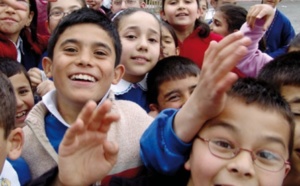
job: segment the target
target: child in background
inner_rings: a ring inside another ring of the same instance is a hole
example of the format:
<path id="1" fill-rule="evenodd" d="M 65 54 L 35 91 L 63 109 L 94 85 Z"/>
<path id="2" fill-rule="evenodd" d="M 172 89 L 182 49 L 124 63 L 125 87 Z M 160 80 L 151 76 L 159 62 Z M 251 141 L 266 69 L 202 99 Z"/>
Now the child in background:
<path id="1" fill-rule="evenodd" d="M 24 9 L 14 8 L 2 1 L 0 3 L 0 49 L 1 47 L 0 56 L 3 57 L 8 57 L 18 61 L 24 66 L 26 70 L 38 66 L 39 59 L 46 48 L 48 40 L 48 36 L 42 36 L 38 35 L 36 30 L 37 26 L 37 9 L 35 0 L 25 0 L 17 2 L 26 8 Z"/>
<path id="2" fill-rule="evenodd" d="M 174 30 L 169 24 L 164 21 L 161 21 L 161 25 L 162 43 L 161 41 L 162 49 L 160 59 L 162 59 L 166 57 L 175 55 L 179 55 L 178 40 L 176 34 Z"/>
<path id="3" fill-rule="evenodd" d="M 199 0 L 199 7 L 200 15 L 199 19 L 203 21 L 205 21 L 206 14 L 208 10 L 208 5 L 209 7 L 208 2 L 207 0 Z"/>
<path id="4" fill-rule="evenodd" d="M 260 4 L 250 7 L 248 15 L 246 10 L 242 7 L 235 5 L 227 4 L 219 7 L 214 15 L 213 21 L 210 26 L 212 31 L 221 35 L 226 36 L 231 33 L 235 32 L 239 30 L 243 32 L 247 37 L 251 38 L 252 44 L 248 46 L 248 53 L 242 59 L 236 67 L 241 71 L 247 76 L 256 77 L 262 67 L 266 64 L 270 62 L 273 58 L 267 54 L 262 52 L 258 49 L 258 45 L 270 23 L 274 17 L 274 10 L 268 5 L 262 5 Z M 249 20 L 252 20 L 253 24 L 251 26 Z M 259 14 L 256 12 L 261 12 Z M 245 20 L 248 19 L 248 21 Z"/>
<path id="5" fill-rule="evenodd" d="M 264 38 L 266 45 L 266 51 L 263 52 L 265 52 L 269 55 L 274 58 L 283 54 L 287 52 L 288 45 L 295 36 L 295 32 L 293 27 L 289 19 L 276 7 L 281 0 L 271 0 L 273 1 L 266 0 L 262 0 L 261 3 L 263 4 L 267 4 L 273 7 L 273 10 L 275 14 L 274 18 L 270 25 L 269 29 L 265 32 Z"/>
<path id="6" fill-rule="evenodd" d="M 147 79 L 147 85 L 148 89 L 147 94 L 147 101 L 151 110 L 150 115 L 155 117 L 159 113 L 163 110 L 169 108 L 181 108 L 190 96 L 197 84 L 200 72 L 198 66 L 193 62 L 187 58 L 179 56 L 171 56 L 160 60 L 155 66 L 148 74 Z"/>
<path id="7" fill-rule="evenodd" d="M 299 32 L 291 42 L 289 45 L 287 53 L 288 52 L 300 51 L 300 34 Z"/>
<path id="8" fill-rule="evenodd" d="M 118 100 L 116 101 L 113 94 L 110 89 L 111 84 L 116 84 L 121 78 L 124 71 L 124 66 L 119 64 L 121 53 L 121 44 L 117 30 L 111 22 L 104 14 L 89 8 L 82 8 L 65 17 L 59 24 L 53 33 L 49 41 L 48 50 L 48 57 L 43 59 L 43 65 L 45 72 L 49 78 L 53 77 L 54 84 L 57 89 L 48 93 L 44 96 L 42 101 L 35 105 L 26 120 L 27 125 L 23 128 L 26 139 L 22 156 L 26 161 L 30 168 L 32 178 L 34 179 L 57 165 L 58 158 L 57 154 L 59 145 L 66 131 L 79 115 L 84 106 L 90 99 L 100 105 L 107 99 L 112 100 L 112 108 L 110 112 L 115 113 L 120 116 L 120 120 L 113 123 L 108 134 L 108 140 L 118 142 L 120 153 L 118 157 L 116 165 L 111 171 L 109 175 L 119 174 L 121 176 L 134 176 L 142 164 L 139 155 L 139 140 L 141 135 L 151 122 L 152 118 L 142 109 L 134 103 L 128 101 Z M 106 181 L 102 180 L 103 185 Z M 103 117 L 100 113 L 99 117 Z"/>
<path id="9" fill-rule="evenodd" d="M 145 8 L 146 6 L 146 2 L 145 4 L 144 0 L 111 0 L 111 11 L 113 15 L 112 16 L 114 15 L 118 12 L 122 10 L 124 10 L 128 8 Z"/>
<path id="10" fill-rule="evenodd" d="M 162 3 L 161 19 L 169 23 L 174 29 L 178 39 L 179 43 L 180 56 L 186 57 L 190 59 L 196 63 L 201 70 L 204 54 L 209 45 L 212 40 L 219 41 L 223 38 L 215 33 L 210 33 L 209 26 L 205 23 L 199 20 L 200 15 L 199 12 L 199 0 L 193 0 L 189 1 L 181 0 L 176 1 L 170 0 L 163 0 Z M 237 69 L 232 69 L 241 77 L 245 76 Z"/>
<path id="11" fill-rule="evenodd" d="M 6 75 L 9 79 L 11 82 L 14 89 L 15 94 L 17 103 L 15 119 L 16 125 L 16 127 L 21 127 L 21 128 L 25 126 L 25 120 L 34 103 L 33 95 L 31 87 L 30 79 L 28 74 L 24 67 L 16 61 L 8 58 L 0 58 L 0 71 Z"/>
<path id="12" fill-rule="evenodd" d="M 146 75 L 155 65 L 159 59 L 161 44 L 161 29 L 160 22 L 156 16 L 144 9 L 134 8 L 130 8 L 121 12 L 113 21 L 119 33 L 122 45 L 122 53 L 120 63 L 125 66 L 125 72 L 121 81 L 117 85 L 112 85 L 112 89 L 115 94 L 117 99 L 128 100 L 135 102 L 148 112 L 150 111 L 148 103 L 146 101 L 146 93 L 147 89 L 146 82 Z"/>
<path id="13" fill-rule="evenodd" d="M 1 185 L 16 185 L 16 186 L 20 185 L 18 178 L 15 172 L 6 158 L 15 159 L 19 157 L 21 153 L 24 140 L 23 135 L 22 129 L 18 127 L 15 127 L 16 105 L 16 100 L 14 94 L 13 88 L 8 78 L 2 73 L 0 73 L 0 98 L 1 96 L 0 103 L 1 107 L 0 108 L 0 181 Z"/>
<path id="14" fill-rule="evenodd" d="M 300 181 L 300 104 L 299 100 L 300 96 L 300 80 L 299 76 L 300 72 L 300 52 L 290 52 L 292 53 L 285 54 L 281 56 L 276 58 L 262 68 L 258 76 L 258 78 L 266 81 L 274 85 L 281 93 L 290 105 L 290 106 L 295 118 L 295 124 L 294 145 L 291 158 L 291 170 L 284 182 L 284 186 L 294 186 L 299 185 Z"/>
<path id="15" fill-rule="evenodd" d="M 16 100 L 15 126 L 21 128 L 25 126 L 25 120 L 30 111 L 34 104 L 34 99 L 32 91 L 31 86 L 30 80 L 26 70 L 21 64 L 14 60 L 7 58 L 0 58 L 0 71 L 8 77 L 13 87 Z M 18 175 L 19 180 L 22 185 L 26 184 L 30 179 L 29 167 L 26 164 L 24 159 L 20 158 L 13 160 L 8 158 L 8 160 L 15 169 Z M 17 165 L 25 165 L 21 167 Z"/>

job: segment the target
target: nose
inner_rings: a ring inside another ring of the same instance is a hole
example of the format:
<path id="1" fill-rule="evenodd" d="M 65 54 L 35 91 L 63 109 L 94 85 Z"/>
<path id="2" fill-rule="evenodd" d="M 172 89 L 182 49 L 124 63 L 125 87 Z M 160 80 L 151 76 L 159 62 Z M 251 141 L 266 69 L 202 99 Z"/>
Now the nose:
<path id="1" fill-rule="evenodd" d="M 138 46 L 138 50 L 147 51 L 148 49 L 148 40 L 146 36 L 144 37 L 140 37 L 140 40 Z"/>
<path id="2" fill-rule="evenodd" d="M 210 23 L 209 26 L 211 31 L 213 31 L 213 23 Z"/>
<path id="3" fill-rule="evenodd" d="M 127 8 L 126 2 L 124 1 L 122 1 L 121 6 L 122 11 L 123 10 Z"/>
<path id="4" fill-rule="evenodd" d="M 15 9 L 12 7 L 8 5 L 6 5 L 5 10 L 5 12 L 10 13 L 15 13 Z"/>
<path id="5" fill-rule="evenodd" d="M 252 178 L 255 174 L 255 172 L 253 160 L 251 152 L 250 153 L 247 151 L 241 151 L 237 156 L 230 160 L 227 166 L 227 169 L 230 173 L 240 177 L 248 178 Z"/>
<path id="6" fill-rule="evenodd" d="M 21 108 L 23 106 L 23 102 L 19 95 L 17 93 L 16 98 L 16 102 L 17 108 Z"/>
<path id="7" fill-rule="evenodd" d="M 82 66 L 91 66 L 92 55 L 90 51 L 87 49 L 85 49 L 80 52 L 79 61 L 78 59 L 76 64 Z"/>

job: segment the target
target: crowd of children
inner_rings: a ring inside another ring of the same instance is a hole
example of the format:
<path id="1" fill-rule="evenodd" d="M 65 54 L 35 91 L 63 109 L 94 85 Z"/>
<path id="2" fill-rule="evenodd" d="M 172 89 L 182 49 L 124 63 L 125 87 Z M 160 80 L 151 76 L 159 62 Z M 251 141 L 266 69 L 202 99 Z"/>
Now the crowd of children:
<path id="1" fill-rule="evenodd" d="M 300 104 L 300 40 L 286 17 L 276 9 L 279 0 L 261 2 L 247 10 L 231 0 L 162 0 L 160 15 L 153 14 L 144 0 L 110 0 L 108 9 L 101 0 L 0 0 L 0 94 L 1 98 L 0 117 L 0 185 L 109 185 L 113 186 L 158 185 L 165 183 L 172 185 L 204 186 L 208 185 L 295 186 L 300 184 Z M 209 4 L 214 8 L 211 21 L 205 18 Z M 277 40 L 280 34 L 285 34 L 285 41 Z M 38 18 L 45 17 L 46 12 L 47 16 L 43 23 Z"/>

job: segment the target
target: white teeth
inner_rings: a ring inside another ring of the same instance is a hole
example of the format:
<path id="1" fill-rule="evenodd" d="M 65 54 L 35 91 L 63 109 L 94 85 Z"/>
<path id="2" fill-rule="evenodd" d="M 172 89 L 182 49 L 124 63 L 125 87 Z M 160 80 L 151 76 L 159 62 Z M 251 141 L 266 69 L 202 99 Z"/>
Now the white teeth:
<path id="1" fill-rule="evenodd" d="M 16 114 L 16 118 L 19 118 L 25 115 L 26 115 L 26 111 L 24 111 Z"/>
<path id="2" fill-rule="evenodd" d="M 71 78 L 73 80 L 82 80 L 86 81 L 95 82 L 96 81 L 94 77 L 88 75 L 82 74 L 75 74 L 77 75 L 72 75 Z"/>

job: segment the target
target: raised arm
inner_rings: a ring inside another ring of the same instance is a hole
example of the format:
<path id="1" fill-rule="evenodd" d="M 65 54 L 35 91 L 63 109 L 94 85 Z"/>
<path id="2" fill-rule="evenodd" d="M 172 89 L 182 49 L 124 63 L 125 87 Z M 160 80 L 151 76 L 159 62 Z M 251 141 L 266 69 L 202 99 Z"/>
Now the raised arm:
<path id="1" fill-rule="evenodd" d="M 216 116 L 220 113 L 224 106 L 224 102 L 226 98 L 226 92 L 238 78 L 236 74 L 230 72 L 241 58 L 247 51 L 247 47 L 250 43 L 249 39 L 243 36 L 242 32 L 237 32 L 226 37 L 218 43 L 213 41 L 205 53 L 204 61 L 198 84 L 190 98 L 178 112 L 175 110 L 167 110 L 158 115 L 154 121 L 147 130 L 146 130 L 141 139 L 141 156 L 144 163 L 147 167 L 162 173 L 171 174 L 175 172 L 183 165 L 190 150 L 190 143 L 203 125 L 207 120 Z"/>

